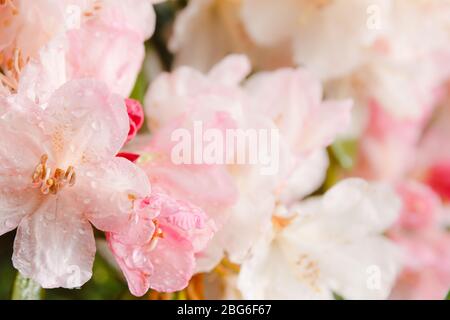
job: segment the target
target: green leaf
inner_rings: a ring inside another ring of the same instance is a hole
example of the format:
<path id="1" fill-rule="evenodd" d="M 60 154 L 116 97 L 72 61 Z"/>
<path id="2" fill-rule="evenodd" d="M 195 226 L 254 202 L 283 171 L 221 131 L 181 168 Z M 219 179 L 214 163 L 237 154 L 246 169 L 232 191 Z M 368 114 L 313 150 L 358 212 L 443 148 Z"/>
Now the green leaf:
<path id="1" fill-rule="evenodd" d="M 336 300 L 345 300 L 345 298 L 338 294 L 334 292 L 333 293 L 333 298 Z"/>
<path id="2" fill-rule="evenodd" d="M 41 300 L 44 295 L 44 290 L 34 281 L 30 279 L 23 277 L 18 271 L 16 278 L 14 282 L 12 296 L 12 300 Z"/>
<path id="3" fill-rule="evenodd" d="M 450 290 L 447 294 L 446 298 L 444 299 L 446 300 L 450 300 Z"/>
<path id="4" fill-rule="evenodd" d="M 337 161 L 340 166 L 345 169 L 350 169 L 354 166 L 355 158 L 357 151 L 357 145 L 356 141 L 352 140 L 337 140 L 331 147 L 331 151 L 333 156 Z"/>
<path id="5" fill-rule="evenodd" d="M 141 70 L 136 80 L 134 87 L 130 96 L 130 98 L 137 100 L 142 104 L 143 104 L 146 91 L 147 90 L 148 82 L 145 75 L 143 70 Z"/>

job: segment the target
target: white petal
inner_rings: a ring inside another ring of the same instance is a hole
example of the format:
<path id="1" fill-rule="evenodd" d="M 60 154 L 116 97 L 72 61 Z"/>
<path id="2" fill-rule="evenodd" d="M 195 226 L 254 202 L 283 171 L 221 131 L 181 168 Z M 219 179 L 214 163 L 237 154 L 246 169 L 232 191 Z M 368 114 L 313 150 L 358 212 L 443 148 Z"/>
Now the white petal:
<path id="1" fill-rule="evenodd" d="M 392 188 L 387 185 L 379 183 L 369 183 L 360 179 L 346 179 L 336 185 L 325 194 L 322 201 L 324 212 L 326 219 L 335 219 L 341 221 L 341 226 L 346 225 L 347 232 L 365 232 L 375 234 L 383 232 L 395 222 L 398 217 L 400 208 L 400 201 Z"/>
<path id="2" fill-rule="evenodd" d="M 386 299 L 389 295 L 400 269 L 401 263 L 401 256 L 397 247 L 390 241 L 380 236 L 375 236 L 357 240 L 351 243 L 345 243 L 335 247 L 329 247 L 328 250 L 319 251 L 321 256 L 320 267 L 327 284 L 337 293 L 347 299 Z"/>
<path id="3" fill-rule="evenodd" d="M 51 157 L 60 166 L 65 168 L 71 165 L 75 165 L 80 162 L 85 163 L 101 161 L 115 156 L 123 145 L 127 137 L 129 129 L 129 120 L 123 98 L 111 93 L 105 85 L 95 80 L 73 80 L 66 83 L 53 94 L 45 111 L 45 132 L 51 136 L 52 149 L 53 153 Z"/>
<path id="4" fill-rule="evenodd" d="M 25 277 L 31 278 L 45 288 L 54 288 L 58 287 L 71 288 L 80 287 L 91 278 L 95 251 L 95 242 L 92 228 L 87 220 L 83 219 L 76 203 L 72 201 L 67 197 L 52 197 L 46 202 L 34 213 L 23 219 L 18 229 L 14 245 L 13 264 Z"/>
<path id="5" fill-rule="evenodd" d="M 42 136 L 39 131 L 34 128 L 29 121 L 28 116 L 32 117 L 33 111 L 31 109 L 24 112 L 16 105 L 12 96 L 7 99 L 0 99 L 0 108 L 3 113 L 0 118 L 0 232 L 1 235 L 16 228 L 22 218 L 31 213 L 37 208 L 40 202 L 40 192 L 36 189 L 32 189 L 32 175 L 37 164 L 42 154 L 40 143 Z"/>
<path id="6" fill-rule="evenodd" d="M 304 158 L 299 160 L 299 165 L 289 177 L 283 191 L 280 196 L 280 199 L 282 203 L 288 204 L 295 200 L 298 200 L 310 194 L 319 188 L 322 184 L 325 178 L 329 162 L 328 156 L 325 150 L 322 149 L 310 154 Z"/>
<path id="7" fill-rule="evenodd" d="M 314 288 L 310 287 L 308 281 L 304 279 L 286 254 L 287 252 L 276 241 L 272 241 L 271 236 L 266 236 L 259 241 L 252 251 L 252 256 L 242 264 L 238 280 L 238 286 L 242 293 L 244 299 L 328 299 L 332 298 L 331 291 L 324 287 L 319 283 L 315 284 Z"/>
<path id="8" fill-rule="evenodd" d="M 113 232 L 121 229 L 122 224 L 130 218 L 129 214 L 132 210 L 135 199 L 143 198 L 149 195 L 151 191 L 150 183 L 145 173 L 138 167 L 127 159 L 116 157 L 109 161 L 94 165 L 88 165 L 80 167 L 74 189 L 79 206 L 83 206 L 88 219 L 100 230 Z"/>

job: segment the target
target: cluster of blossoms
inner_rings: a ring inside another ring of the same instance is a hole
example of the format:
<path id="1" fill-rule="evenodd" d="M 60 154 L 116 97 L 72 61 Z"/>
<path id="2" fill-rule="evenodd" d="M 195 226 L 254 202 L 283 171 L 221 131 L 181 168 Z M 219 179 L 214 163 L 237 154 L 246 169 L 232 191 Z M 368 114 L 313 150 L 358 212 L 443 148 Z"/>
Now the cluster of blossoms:
<path id="1" fill-rule="evenodd" d="M 133 296 L 144 296 L 148 291 L 175 292 L 186 289 L 195 274 L 205 275 L 212 298 L 256 299 L 405 299 L 442 299 L 450 288 L 450 244 L 448 202 L 450 198 L 450 20 L 450 2 L 443 0 L 192 0 L 177 14 L 167 45 L 174 55 L 173 69 L 153 75 L 142 104 L 129 98 L 145 58 L 145 42 L 154 34 L 156 21 L 154 5 L 169 5 L 161 0 L 0 0 L 0 236 L 17 228 L 12 261 L 18 271 L 44 288 L 79 288 L 91 279 L 97 241 L 108 243 L 102 253 L 120 268 Z M 336 164 L 340 148 L 350 141 L 358 151 L 341 167 Z M 230 143 L 229 132 L 241 133 L 250 140 L 252 132 L 274 133 L 268 138 L 257 134 L 250 144 Z M 256 153 L 257 161 L 236 161 Z M 190 138 L 182 149 L 177 138 Z M 205 161 L 207 154 L 223 161 Z M 198 138 L 199 123 L 206 132 Z M 270 147 L 260 150 L 265 141 Z"/>

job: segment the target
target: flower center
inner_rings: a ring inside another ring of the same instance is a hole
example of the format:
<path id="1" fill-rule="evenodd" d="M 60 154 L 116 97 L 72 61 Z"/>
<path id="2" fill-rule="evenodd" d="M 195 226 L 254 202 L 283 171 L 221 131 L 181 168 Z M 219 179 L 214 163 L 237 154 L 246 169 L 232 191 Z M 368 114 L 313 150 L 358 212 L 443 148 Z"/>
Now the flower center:
<path id="1" fill-rule="evenodd" d="M 30 59 L 23 59 L 21 48 L 13 48 L 12 51 L 12 56 L 8 58 L 8 54 L 0 51 L 0 82 L 8 88 L 13 93 L 17 91 L 20 74 L 26 63 Z"/>
<path id="2" fill-rule="evenodd" d="M 51 168 L 47 166 L 47 162 L 48 158 L 47 154 L 42 155 L 39 163 L 36 167 L 32 175 L 32 182 L 34 187 L 39 188 L 43 194 L 57 194 L 64 186 L 69 185 L 70 187 L 74 185 L 76 180 L 76 176 L 75 171 L 73 166 L 70 166 L 65 170 L 58 168 L 53 172 Z"/>
<path id="3" fill-rule="evenodd" d="M 150 241 L 150 251 L 154 249 L 156 246 L 160 238 L 164 238 L 164 234 L 161 228 L 159 227 L 159 223 L 157 219 L 154 219 L 153 222 L 155 226 L 155 230 Z"/>
<path id="4" fill-rule="evenodd" d="M 0 0 L 0 6 L 5 6 L 10 7 L 13 15 L 17 15 L 19 12 L 18 8 L 17 7 L 13 2 L 12 0 Z"/>

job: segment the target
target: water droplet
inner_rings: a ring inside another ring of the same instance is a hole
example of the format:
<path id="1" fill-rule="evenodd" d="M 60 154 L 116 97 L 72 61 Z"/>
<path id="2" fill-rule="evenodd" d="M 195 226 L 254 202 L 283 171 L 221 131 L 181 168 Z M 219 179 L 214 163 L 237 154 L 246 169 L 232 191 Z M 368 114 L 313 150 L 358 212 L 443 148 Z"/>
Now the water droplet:
<path id="1" fill-rule="evenodd" d="M 97 121 L 93 121 L 91 124 L 92 129 L 95 129 L 93 130 L 98 131 L 100 128 L 100 123 Z"/>

